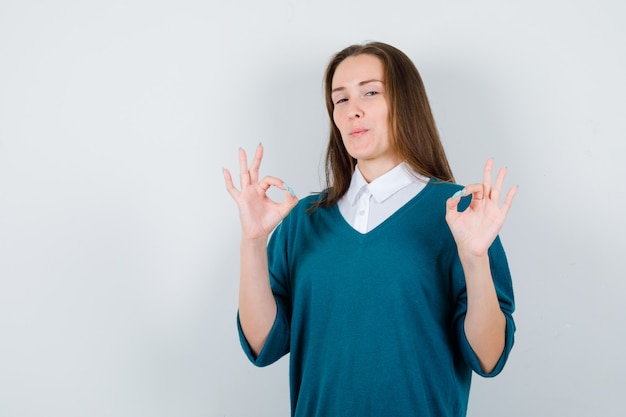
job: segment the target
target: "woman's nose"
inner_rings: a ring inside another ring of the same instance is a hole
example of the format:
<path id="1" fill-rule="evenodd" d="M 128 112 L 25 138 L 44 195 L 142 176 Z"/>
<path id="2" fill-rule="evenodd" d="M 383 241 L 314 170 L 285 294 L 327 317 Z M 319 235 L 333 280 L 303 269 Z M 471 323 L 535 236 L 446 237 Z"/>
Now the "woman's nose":
<path id="1" fill-rule="evenodd" d="M 355 105 L 352 105 L 349 111 L 349 117 L 352 118 L 360 118 L 363 116 L 363 112 L 361 108 L 359 106 Z"/>

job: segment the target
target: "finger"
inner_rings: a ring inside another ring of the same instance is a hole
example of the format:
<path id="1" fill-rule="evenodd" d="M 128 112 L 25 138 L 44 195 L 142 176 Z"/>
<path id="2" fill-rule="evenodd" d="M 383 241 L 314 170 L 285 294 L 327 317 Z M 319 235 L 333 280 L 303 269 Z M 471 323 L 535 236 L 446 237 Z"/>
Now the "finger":
<path id="1" fill-rule="evenodd" d="M 267 191 L 271 187 L 275 187 L 287 192 L 287 193 L 293 197 L 297 196 L 296 195 L 295 191 L 282 180 L 280 178 L 274 177 L 268 175 L 264 177 L 259 183 L 259 184 L 264 191 Z"/>
<path id="2" fill-rule="evenodd" d="M 263 151 L 264 151 L 263 147 L 260 143 L 256 149 L 254 157 L 249 170 L 250 180 L 252 184 L 258 182 L 259 175 L 259 171 L 263 155 Z"/>
<path id="3" fill-rule="evenodd" d="M 484 167 L 483 176 L 483 192 L 485 198 L 489 198 L 491 192 L 492 186 L 492 173 L 494 162 L 494 158 L 489 158 L 486 163 Z"/>
<path id="4" fill-rule="evenodd" d="M 460 215 L 460 213 L 458 210 L 458 205 L 462 197 L 466 195 L 467 189 L 463 188 L 450 197 L 446 202 L 446 209 L 445 220 L 449 225 L 453 224 Z"/>
<path id="5" fill-rule="evenodd" d="M 240 182 L 242 189 L 249 185 L 251 182 L 249 172 L 248 170 L 247 157 L 245 150 L 243 148 L 239 148 L 239 162 L 240 178 Z"/>
<path id="6" fill-rule="evenodd" d="M 501 195 L 503 187 L 504 180 L 507 172 L 507 168 L 503 166 L 498 172 L 491 194 L 490 198 L 495 202 L 499 202 Z"/>
<path id="7" fill-rule="evenodd" d="M 465 195 L 465 189 L 461 189 L 463 190 L 460 190 L 452 196 L 446 201 L 446 211 L 449 212 L 457 212 L 458 210 L 458 205 L 460 201 L 462 196 Z"/>
<path id="8" fill-rule="evenodd" d="M 446 218 L 449 222 L 459 214 L 458 207 L 459 202 L 460 202 L 462 197 L 466 196 L 468 192 L 467 188 L 463 188 L 454 193 L 446 202 Z"/>
<path id="9" fill-rule="evenodd" d="M 514 185 L 508 192 L 501 208 L 502 212 L 504 215 L 506 217 L 512 205 L 513 200 L 518 190 L 518 185 Z"/>
<path id="10" fill-rule="evenodd" d="M 239 192 L 235 187 L 233 183 L 231 174 L 229 170 L 225 168 L 223 170 L 224 179 L 225 179 L 226 188 L 229 194 L 234 198 L 239 194 Z"/>
<path id="11" fill-rule="evenodd" d="M 264 191 L 266 191 L 272 186 L 276 187 L 284 191 L 289 191 L 285 183 L 282 179 L 276 177 L 270 176 L 265 176 L 260 182 L 259 180 L 259 184 Z"/>
<path id="12" fill-rule="evenodd" d="M 288 209 L 286 210 L 289 211 L 297 204 L 299 200 L 294 191 L 291 187 L 287 186 L 286 187 L 286 197 L 285 199 L 281 204 Z"/>
<path id="13" fill-rule="evenodd" d="M 280 205 L 282 208 L 283 215 L 285 215 L 297 204 L 299 200 L 292 188 L 279 178 L 270 176 L 266 176 L 258 183 L 264 191 L 267 191 L 272 185 L 286 192 L 286 198 Z"/>
<path id="14" fill-rule="evenodd" d="M 295 192 L 292 188 L 279 178 L 270 176 L 266 176 L 258 183 L 264 191 L 267 191 L 272 185 L 284 191 L 286 191 L 289 197 L 293 197 L 297 199 Z"/>
<path id="15" fill-rule="evenodd" d="M 466 195 L 472 195 L 472 202 L 476 202 L 481 201 L 485 198 L 487 198 L 487 196 L 484 189 L 484 184 L 475 183 L 473 184 L 468 185 L 465 187 L 466 193 Z"/>

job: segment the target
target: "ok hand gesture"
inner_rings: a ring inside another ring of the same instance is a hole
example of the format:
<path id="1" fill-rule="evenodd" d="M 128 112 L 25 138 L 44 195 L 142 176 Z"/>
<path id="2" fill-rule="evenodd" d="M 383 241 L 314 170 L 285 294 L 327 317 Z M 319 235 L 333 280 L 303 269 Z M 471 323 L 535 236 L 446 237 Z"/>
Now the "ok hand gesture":
<path id="1" fill-rule="evenodd" d="M 506 175 L 506 168 L 501 168 L 497 174 L 495 182 L 492 187 L 492 172 L 494 161 L 491 157 L 484 165 L 483 182 L 469 185 L 449 199 L 446 205 L 446 220 L 457 244 L 458 251 L 471 256 L 485 256 L 488 249 L 495 239 L 503 225 L 517 190 L 517 186 L 512 187 L 507 193 L 502 204 L 500 205 L 504 180 Z M 462 212 L 458 212 L 458 204 L 462 196 L 472 194 L 472 199 L 468 208 Z"/>
<path id="2" fill-rule="evenodd" d="M 234 186 L 231 174 L 228 170 L 224 168 L 224 176 L 227 190 L 238 206 L 242 231 L 242 238 L 251 239 L 266 239 L 272 231 L 297 203 L 298 199 L 290 188 L 281 180 L 275 177 L 266 176 L 259 182 L 259 171 L 263 155 L 263 148 L 260 144 L 256 150 L 251 164 L 248 168 L 246 152 L 240 148 L 239 155 L 240 183 L 241 189 L 239 190 Z M 274 201 L 267 196 L 267 192 L 271 185 L 286 191 L 286 199 L 280 203 Z"/>

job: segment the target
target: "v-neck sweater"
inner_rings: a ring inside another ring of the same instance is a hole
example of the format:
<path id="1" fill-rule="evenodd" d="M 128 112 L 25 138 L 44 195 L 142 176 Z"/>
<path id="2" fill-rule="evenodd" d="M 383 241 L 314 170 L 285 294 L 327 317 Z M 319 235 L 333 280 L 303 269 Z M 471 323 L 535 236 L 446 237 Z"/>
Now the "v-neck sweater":
<path id="1" fill-rule="evenodd" d="M 418 194 L 428 183 L 428 178 L 417 173 L 407 164 L 403 162 L 387 172 L 368 183 L 361 173 L 358 164 L 352 176 L 348 190 L 338 201 L 337 205 L 342 216 L 359 232 L 364 233 L 376 227 L 397 210 Z"/>
<path id="2" fill-rule="evenodd" d="M 463 325 L 467 308 L 465 279 L 453 237 L 445 221 L 445 202 L 461 185 L 431 182 L 421 192 L 375 228 L 364 234 L 358 232 L 347 223 L 336 206 L 306 211 L 321 196 L 313 195 L 302 199 L 271 235 L 267 248 L 271 287 L 278 307 L 276 319 L 263 348 L 257 357 L 253 355 L 239 324 L 241 345 L 248 358 L 257 366 L 269 365 L 289 353 L 290 371 L 291 415 L 296 417 L 383 416 L 412 416 L 461 417 L 466 415 L 472 371 L 488 377 L 497 375 L 503 368 L 513 344 L 515 325 L 513 320 L 514 300 L 512 283 L 504 249 L 498 236 L 489 250 L 491 270 L 501 308 L 506 318 L 506 334 L 504 351 L 494 370 L 488 374 L 483 371 L 465 336 Z M 465 197 L 460 204 L 466 207 L 470 197 Z"/>

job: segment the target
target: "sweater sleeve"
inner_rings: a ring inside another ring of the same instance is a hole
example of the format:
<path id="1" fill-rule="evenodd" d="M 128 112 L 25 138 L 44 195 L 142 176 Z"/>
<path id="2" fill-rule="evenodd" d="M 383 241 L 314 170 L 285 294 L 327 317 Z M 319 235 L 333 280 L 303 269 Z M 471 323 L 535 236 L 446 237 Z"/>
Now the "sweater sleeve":
<path id="1" fill-rule="evenodd" d="M 254 355 L 250 346 L 243 333 L 239 319 L 239 315 L 237 315 L 237 326 L 241 345 L 244 352 L 250 361 L 256 366 L 263 367 L 271 364 L 275 362 L 283 356 L 289 351 L 289 325 L 285 317 L 281 312 L 281 308 L 279 307 L 275 321 L 266 341 L 261 351 L 258 356 Z"/>
<path id="2" fill-rule="evenodd" d="M 472 349 L 465 334 L 464 325 L 467 308 L 467 296 L 463 271 L 459 259 L 454 264 L 454 277 L 455 287 L 460 289 L 457 292 L 456 309 L 454 322 L 461 355 L 472 370 L 483 377 L 493 377 L 499 374 L 504 367 L 514 343 L 515 323 L 512 315 L 514 311 L 514 297 L 511 277 L 505 252 L 498 236 L 489 250 L 490 267 L 500 307 L 506 319 L 505 345 L 501 356 L 493 370 L 487 373 L 482 370 L 478 358 Z"/>
<path id="3" fill-rule="evenodd" d="M 269 365 L 275 362 L 290 351 L 291 294 L 287 264 L 287 249 L 286 228 L 284 220 L 273 233 L 267 246 L 270 281 L 271 286 L 277 306 L 277 314 L 273 325 L 262 349 L 258 356 L 254 355 L 241 327 L 239 315 L 237 313 L 237 325 L 241 346 L 248 359 L 255 365 L 261 367 Z"/>

